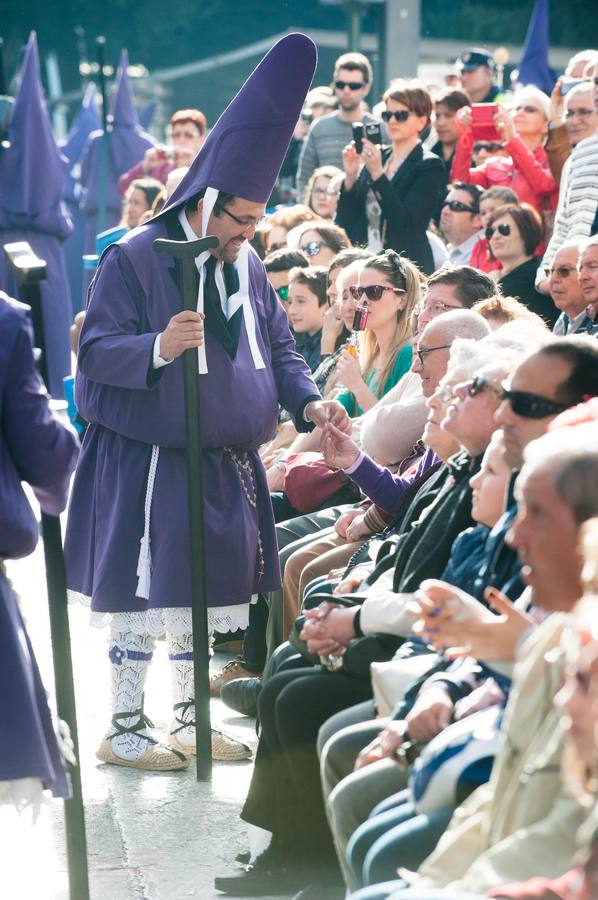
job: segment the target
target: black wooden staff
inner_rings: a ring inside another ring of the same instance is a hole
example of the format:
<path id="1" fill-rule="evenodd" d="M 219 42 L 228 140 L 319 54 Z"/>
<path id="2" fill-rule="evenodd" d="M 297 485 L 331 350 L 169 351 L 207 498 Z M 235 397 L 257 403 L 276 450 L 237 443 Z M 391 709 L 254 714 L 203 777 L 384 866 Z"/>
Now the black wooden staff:
<path id="1" fill-rule="evenodd" d="M 82 795 L 74 686 L 64 558 L 62 544 L 60 518 L 42 512 L 41 524 L 49 605 L 49 615 L 58 717 L 67 723 L 73 743 L 76 765 L 66 764 L 70 778 L 72 795 L 64 804 L 69 887 L 71 900 L 89 900 L 89 883 L 84 808 Z M 11 270 L 19 289 L 19 298 L 31 307 L 35 344 L 41 351 L 39 366 L 41 375 L 48 388 L 48 368 L 40 285 L 46 278 L 46 262 L 36 257 L 28 242 L 17 242 L 3 246 Z"/>
<path id="2" fill-rule="evenodd" d="M 208 630 L 203 508 L 203 481 L 201 447 L 201 424 L 197 348 L 190 348 L 183 353 L 185 396 L 187 476 L 188 480 L 189 537 L 191 574 L 191 603 L 192 615 L 196 735 L 196 768 L 197 780 L 210 780 L 212 768 L 211 729 L 210 711 Z M 193 241 L 177 241 L 159 238 L 154 241 L 154 249 L 159 252 L 169 253 L 176 258 L 181 276 L 183 309 L 197 311 L 196 268 L 195 258 L 205 251 L 218 246 L 219 240 L 210 236 Z"/>

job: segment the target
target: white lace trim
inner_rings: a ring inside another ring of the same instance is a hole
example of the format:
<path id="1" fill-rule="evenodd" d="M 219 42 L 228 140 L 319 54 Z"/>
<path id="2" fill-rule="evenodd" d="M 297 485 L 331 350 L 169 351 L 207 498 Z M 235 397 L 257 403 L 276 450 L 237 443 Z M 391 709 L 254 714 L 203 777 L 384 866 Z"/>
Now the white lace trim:
<path id="1" fill-rule="evenodd" d="M 159 637 L 167 632 L 174 635 L 186 634 L 192 632 L 192 616 L 190 607 L 181 607 L 177 608 L 154 608 L 141 612 L 91 612 L 90 622 L 92 626 L 100 628 L 108 626 L 123 632 L 130 631 L 138 635 L 149 634 L 155 637 Z M 250 602 L 229 606 L 208 608 L 208 632 L 226 633 L 248 628 Z M 91 603 L 91 598 L 78 592 L 68 590 L 69 602 L 78 602 L 88 607 Z M 251 599 L 252 603 L 257 601 L 257 595 L 253 595 Z"/>
<path id="2" fill-rule="evenodd" d="M 13 806 L 20 813 L 30 814 L 33 822 L 35 822 L 42 806 L 51 806 L 48 793 L 44 790 L 42 780 L 35 778 L 23 778 L 6 781 L 0 781 L 0 806 L 5 805 Z"/>

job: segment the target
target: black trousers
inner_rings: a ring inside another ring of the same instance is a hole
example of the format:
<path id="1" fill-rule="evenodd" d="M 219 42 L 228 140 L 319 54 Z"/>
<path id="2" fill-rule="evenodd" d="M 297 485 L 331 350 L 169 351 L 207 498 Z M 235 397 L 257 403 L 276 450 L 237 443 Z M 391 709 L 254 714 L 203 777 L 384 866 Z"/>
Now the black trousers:
<path id="1" fill-rule="evenodd" d="M 339 673 L 330 673 L 317 666 L 280 672 L 272 677 L 262 689 L 258 703 L 261 732 L 250 789 L 241 815 L 244 820 L 273 832 L 273 845 L 291 854 L 290 859 L 295 861 L 302 853 L 302 863 L 309 859 L 315 867 L 336 867 L 336 856 L 324 809 L 316 744 L 319 728 L 332 714 L 372 697 L 370 678 L 358 678 Z"/>

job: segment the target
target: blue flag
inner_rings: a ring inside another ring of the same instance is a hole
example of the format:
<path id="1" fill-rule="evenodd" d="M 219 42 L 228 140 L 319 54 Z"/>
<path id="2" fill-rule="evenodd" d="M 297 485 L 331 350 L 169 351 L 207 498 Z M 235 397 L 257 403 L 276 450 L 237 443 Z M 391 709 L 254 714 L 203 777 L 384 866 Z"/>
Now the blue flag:
<path id="1" fill-rule="evenodd" d="M 550 95 L 556 81 L 556 73 L 550 68 L 548 60 L 549 38 L 549 15 L 548 0 L 536 0 L 528 28 L 519 68 L 518 82 L 523 85 L 534 85 L 546 93 Z"/>

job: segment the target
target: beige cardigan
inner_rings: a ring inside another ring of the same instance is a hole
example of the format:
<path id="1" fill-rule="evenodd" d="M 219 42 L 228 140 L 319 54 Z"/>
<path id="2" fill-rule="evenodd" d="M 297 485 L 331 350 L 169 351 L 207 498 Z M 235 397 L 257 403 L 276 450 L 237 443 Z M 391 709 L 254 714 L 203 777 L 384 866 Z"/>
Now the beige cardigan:
<path id="1" fill-rule="evenodd" d="M 558 649 L 566 616 L 559 613 L 551 616 L 535 629 L 522 646 L 514 673 L 514 681 L 503 724 L 501 749 L 496 759 L 490 782 L 477 790 L 456 811 L 436 850 L 424 861 L 417 874 L 400 870 L 402 876 L 425 897 L 426 889 L 444 887 L 453 891 L 481 893 L 514 881 L 522 881 L 537 875 L 556 877 L 570 869 L 576 848 L 575 835 L 584 818 L 584 810 L 561 783 L 560 768 L 564 731 L 561 717 L 554 707 L 553 698 L 559 686 L 561 662 Z"/>

